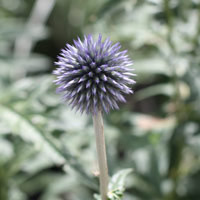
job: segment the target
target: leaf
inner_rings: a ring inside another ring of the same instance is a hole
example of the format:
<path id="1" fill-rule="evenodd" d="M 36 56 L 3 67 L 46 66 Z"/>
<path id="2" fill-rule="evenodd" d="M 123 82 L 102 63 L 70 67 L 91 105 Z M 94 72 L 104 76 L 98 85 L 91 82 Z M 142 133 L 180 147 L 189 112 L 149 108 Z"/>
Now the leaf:
<path id="1" fill-rule="evenodd" d="M 130 169 L 123 169 L 118 172 L 112 177 L 108 187 L 109 190 L 108 195 L 108 200 L 121 200 L 123 195 L 123 193 L 125 189 L 124 184 L 125 186 L 125 180 L 128 174 L 129 174 L 134 170 Z M 98 194 L 94 194 L 94 198 L 97 200 L 101 200 L 101 196 Z"/>
<path id="2" fill-rule="evenodd" d="M 122 198 L 124 190 L 125 190 L 125 180 L 128 174 L 129 174 L 134 170 L 130 169 L 124 169 L 122 170 L 121 170 L 112 177 L 111 180 L 109 184 L 109 191 L 108 196 L 109 200 L 120 200 Z"/>
<path id="3" fill-rule="evenodd" d="M 159 84 L 151 86 L 150 86 L 137 92 L 135 96 L 136 99 L 139 100 L 143 100 L 143 99 L 158 95 L 163 95 L 171 97 L 174 94 L 175 90 L 172 84 Z"/>
<path id="4" fill-rule="evenodd" d="M 135 69 L 137 73 L 152 74 L 162 74 L 168 76 L 172 75 L 169 69 L 169 68 L 164 60 L 164 59 L 159 58 L 155 56 L 155 57 L 150 58 L 136 59 L 134 61 L 134 69 Z"/>
<path id="5" fill-rule="evenodd" d="M 109 184 L 109 189 L 110 191 L 113 190 L 121 188 L 124 188 L 125 180 L 127 175 L 131 173 L 134 170 L 132 169 L 124 169 L 122 170 L 121 170 L 114 175 L 113 176 L 111 179 L 110 183 Z"/>
<path id="6" fill-rule="evenodd" d="M 67 150 L 62 150 L 51 138 L 51 136 L 47 136 L 43 131 L 34 124 L 25 116 L 24 116 L 13 109 L 8 107 L 7 105 L 1 104 L 0 105 L 0 112 L 1 114 L 0 119 L 5 121 L 10 128 L 13 133 L 17 134 L 27 142 L 33 143 L 33 145 L 35 145 L 36 150 L 39 150 L 45 152 L 48 158 L 58 164 L 65 164 L 66 162 L 76 171 L 83 177 L 85 178 L 84 183 L 92 188 L 96 189 L 97 188 L 95 183 L 94 183 L 92 178 L 83 170 L 82 166 L 74 156 L 70 154 L 71 153 Z"/>
<path id="7" fill-rule="evenodd" d="M 1 104 L 0 107 L 1 116 L 1 120 L 4 120 L 8 127 L 10 127 L 11 131 L 16 134 L 20 135 L 26 142 L 30 142 L 34 144 L 36 149 L 45 151 L 49 157 L 50 160 L 51 158 L 54 162 L 58 163 L 62 163 L 65 161 L 64 160 L 58 153 L 53 150 L 52 149 L 50 145 L 43 137 L 45 137 L 43 132 L 42 134 L 39 129 L 27 119 L 19 113 L 11 108 Z"/>
<path id="8" fill-rule="evenodd" d="M 11 143 L 2 137 L 1 139 L 0 137 L 0 162 L 3 163 L 1 162 L 5 161 L 13 155 L 13 148 Z M 0 133 L 1 135 L 1 131 Z"/>
<path id="9" fill-rule="evenodd" d="M 100 195 L 96 194 L 94 194 L 94 198 L 97 200 L 101 200 L 101 199 Z"/>

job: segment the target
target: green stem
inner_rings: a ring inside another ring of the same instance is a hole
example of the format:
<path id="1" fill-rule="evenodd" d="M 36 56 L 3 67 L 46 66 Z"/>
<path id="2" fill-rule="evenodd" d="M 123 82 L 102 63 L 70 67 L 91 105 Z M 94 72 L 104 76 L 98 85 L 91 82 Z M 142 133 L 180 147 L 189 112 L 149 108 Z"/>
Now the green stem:
<path id="1" fill-rule="evenodd" d="M 100 187 L 101 199 L 103 200 L 107 200 L 108 186 L 108 171 L 107 162 L 106 151 L 104 134 L 103 125 L 103 121 L 101 113 L 101 111 L 97 111 L 99 112 L 95 115 L 93 115 L 93 119 L 95 131 L 96 137 L 96 144 L 98 161 L 100 176 Z"/>

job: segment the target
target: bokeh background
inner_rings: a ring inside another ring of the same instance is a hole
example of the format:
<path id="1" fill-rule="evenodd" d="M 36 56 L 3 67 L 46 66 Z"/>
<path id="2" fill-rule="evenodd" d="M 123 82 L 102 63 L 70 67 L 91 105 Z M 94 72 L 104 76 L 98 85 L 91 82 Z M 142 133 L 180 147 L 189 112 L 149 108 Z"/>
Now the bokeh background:
<path id="1" fill-rule="evenodd" d="M 85 34 L 91 33 L 95 36 L 102 32 L 104 38 L 109 36 L 114 42 L 120 41 L 124 49 L 128 49 L 130 57 L 134 60 L 134 66 L 137 84 L 133 87 L 135 94 L 127 97 L 127 103 L 120 106 L 120 110 L 114 111 L 104 117 L 108 159 L 110 176 L 123 168 L 133 168 L 133 172 L 127 178 L 124 200 L 200 200 L 200 194 L 200 27 L 200 0 L 195 0 L 0 0 L 0 200 L 87 200 L 94 199 L 93 194 L 99 191 L 95 188 L 98 184 L 94 134 L 91 116 L 81 115 L 70 110 L 68 106 L 60 101 L 60 95 L 55 93 L 52 71 L 55 67 L 53 63 L 66 42 L 72 43 L 74 38 L 81 37 Z"/>

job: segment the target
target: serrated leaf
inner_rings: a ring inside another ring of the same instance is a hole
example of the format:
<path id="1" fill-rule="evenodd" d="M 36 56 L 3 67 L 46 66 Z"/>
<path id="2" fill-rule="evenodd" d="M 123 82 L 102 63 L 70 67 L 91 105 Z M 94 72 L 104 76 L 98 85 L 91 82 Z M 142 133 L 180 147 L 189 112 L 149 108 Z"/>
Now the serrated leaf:
<path id="1" fill-rule="evenodd" d="M 118 172 L 114 175 L 113 176 L 111 179 L 110 183 L 109 184 L 109 188 L 108 199 L 111 200 L 118 200 L 122 199 L 125 188 L 125 180 L 128 174 L 129 174 L 134 170 L 130 169 L 125 169 L 123 170 L 122 170 Z"/>
<path id="2" fill-rule="evenodd" d="M 111 179 L 110 183 L 109 184 L 109 191 L 115 190 L 117 189 L 124 188 L 125 180 L 128 174 L 129 174 L 134 170 L 132 169 L 125 169 L 121 170 L 114 175 L 113 176 Z"/>
<path id="3" fill-rule="evenodd" d="M 78 162 L 74 156 L 70 154 L 67 150 L 63 151 L 58 146 L 55 142 L 52 141 L 51 136 L 47 136 L 42 130 L 35 125 L 25 116 L 19 113 L 15 110 L 3 104 L 0 104 L 0 109 L 1 117 L 0 115 L 1 120 L 4 120 L 8 127 L 10 127 L 12 132 L 19 135 L 24 141 L 29 142 L 36 146 L 36 150 L 42 151 L 46 154 L 48 158 L 58 164 L 63 164 L 67 162 L 67 163 L 83 177 L 85 178 L 84 183 L 94 189 L 96 189 L 97 188 L 91 177 L 83 170 L 81 163 Z"/>
<path id="4" fill-rule="evenodd" d="M 97 194 L 94 194 L 94 199 L 99 200 L 101 200 L 101 196 Z"/>
<path id="5" fill-rule="evenodd" d="M 121 170 L 112 176 L 111 180 L 108 187 L 109 190 L 108 195 L 108 200 L 121 200 L 123 195 L 123 193 L 125 189 L 125 180 L 128 174 L 129 174 L 134 170 L 130 169 L 125 169 Z M 96 194 L 95 193 L 94 198 L 97 200 L 101 200 L 101 199 L 100 195 Z"/>
<path id="6" fill-rule="evenodd" d="M 39 129 L 27 119 L 19 113 L 18 113 L 14 110 L 4 105 L 0 105 L 1 119 L 2 121 L 3 119 L 9 128 L 10 126 L 11 131 L 14 133 L 19 135 L 24 141 L 33 143 L 34 144 L 36 149 L 45 151 L 49 157 L 50 160 L 51 158 L 54 162 L 59 163 L 63 163 L 64 161 L 63 157 L 62 157 L 56 152 L 52 149 L 50 145 L 43 137 L 45 137 L 43 133 L 41 133 Z"/>

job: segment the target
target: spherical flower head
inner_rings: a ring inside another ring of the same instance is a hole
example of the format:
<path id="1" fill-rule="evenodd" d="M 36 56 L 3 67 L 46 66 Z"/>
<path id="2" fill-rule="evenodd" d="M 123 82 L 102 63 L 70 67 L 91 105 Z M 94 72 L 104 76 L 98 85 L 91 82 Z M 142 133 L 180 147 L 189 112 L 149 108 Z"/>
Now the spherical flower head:
<path id="1" fill-rule="evenodd" d="M 120 51 L 121 45 L 117 43 L 113 45 L 109 38 L 102 42 L 102 37 L 100 34 L 96 42 L 91 35 L 89 35 L 84 37 L 84 41 L 79 40 L 81 39 L 74 40 L 74 45 L 66 44 L 66 48 L 62 49 L 60 55 L 58 58 L 58 62 L 54 63 L 59 67 L 53 72 L 58 78 L 54 81 L 58 86 L 57 91 L 63 93 L 63 99 L 69 103 L 74 108 L 82 112 L 96 114 L 99 109 L 108 113 L 112 109 L 118 109 L 118 102 L 125 102 L 124 94 L 129 94 L 133 92 L 129 86 L 136 82 L 129 77 L 136 75 L 130 71 L 134 70 L 128 67 L 132 65 L 132 62 L 126 54 L 128 51 Z"/>

